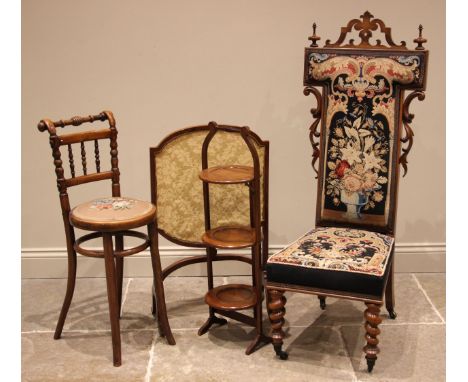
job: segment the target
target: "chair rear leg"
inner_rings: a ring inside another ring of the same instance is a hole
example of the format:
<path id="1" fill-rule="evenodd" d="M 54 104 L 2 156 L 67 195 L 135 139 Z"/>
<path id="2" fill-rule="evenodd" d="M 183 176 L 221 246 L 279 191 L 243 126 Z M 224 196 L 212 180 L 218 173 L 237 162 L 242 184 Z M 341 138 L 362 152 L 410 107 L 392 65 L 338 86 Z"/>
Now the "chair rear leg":
<path id="1" fill-rule="evenodd" d="M 58 340 L 61 336 L 64 324 L 70 307 L 74 292 L 76 280 L 77 258 L 76 253 L 73 248 L 73 234 L 69 231 L 66 230 L 67 237 L 72 236 L 72 238 L 67 239 L 68 261 L 68 272 L 66 293 L 65 296 L 60 314 L 56 327 L 54 335 L 54 339 Z"/>
<path id="2" fill-rule="evenodd" d="M 319 295 L 318 298 L 320 302 L 320 308 L 323 310 L 325 310 L 326 306 L 326 296 L 323 296 Z"/>
<path id="3" fill-rule="evenodd" d="M 391 319 L 396 319 L 397 315 L 394 309 L 395 305 L 394 283 L 394 267 L 393 262 L 392 262 L 388 280 L 387 279 L 387 283 L 385 291 L 385 300 L 386 308 L 388 312 Z"/>

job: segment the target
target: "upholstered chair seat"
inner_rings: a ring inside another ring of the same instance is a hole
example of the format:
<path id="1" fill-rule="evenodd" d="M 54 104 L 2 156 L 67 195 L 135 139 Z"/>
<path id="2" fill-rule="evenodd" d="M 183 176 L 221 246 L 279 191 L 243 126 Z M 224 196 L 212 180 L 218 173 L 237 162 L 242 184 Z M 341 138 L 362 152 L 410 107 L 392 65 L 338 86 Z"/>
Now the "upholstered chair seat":
<path id="1" fill-rule="evenodd" d="M 386 277 L 390 267 L 388 267 L 394 241 L 393 237 L 382 234 L 359 229 L 328 227 L 320 227 L 310 231 L 284 249 L 273 255 L 268 259 L 266 267 L 267 279 L 271 282 L 292 284 L 335 291 L 345 291 L 379 296 L 383 293 Z"/>
<path id="2" fill-rule="evenodd" d="M 156 207 L 151 203 L 131 198 L 121 197 L 107 197 L 93 200 L 76 206 L 70 213 L 70 222 L 74 227 L 88 229 L 90 224 L 96 229 L 101 231 L 112 230 L 117 226 L 121 229 L 132 229 L 155 221 L 156 217 Z"/>

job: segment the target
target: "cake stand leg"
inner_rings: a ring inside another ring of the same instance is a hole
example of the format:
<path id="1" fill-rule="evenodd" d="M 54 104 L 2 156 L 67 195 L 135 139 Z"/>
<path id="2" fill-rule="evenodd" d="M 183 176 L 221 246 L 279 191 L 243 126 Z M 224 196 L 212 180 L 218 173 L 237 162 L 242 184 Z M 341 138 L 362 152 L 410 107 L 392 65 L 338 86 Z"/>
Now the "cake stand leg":
<path id="1" fill-rule="evenodd" d="M 257 334 L 253 341 L 250 343 L 245 352 L 246 356 L 251 354 L 256 350 L 272 342 L 272 341 L 271 337 L 269 337 L 263 334 Z"/>
<path id="2" fill-rule="evenodd" d="M 200 336 L 206 333 L 210 328 L 213 324 L 223 325 L 228 323 L 226 319 L 217 317 L 214 313 L 213 309 L 210 306 L 210 315 L 206 321 L 200 328 L 198 331 L 198 335 Z"/>
<path id="3" fill-rule="evenodd" d="M 210 328 L 213 324 L 217 324 L 222 325 L 227 324 L 227 320 L 223 318 L 216 317 L 213 307 L 209 307 L 209 316 L 206 322 L 202 325 L 198 331 L 198 335 L 200 336 L 206 333 Z M 215 248 L 208 247 L 206 248 L 207 260 L 207 274 L 208 288 L 209 290 L 213 289 L 214 285 L 213 278 L 213 270 L 212 261 L 215 256 L 217 252 Z"/>

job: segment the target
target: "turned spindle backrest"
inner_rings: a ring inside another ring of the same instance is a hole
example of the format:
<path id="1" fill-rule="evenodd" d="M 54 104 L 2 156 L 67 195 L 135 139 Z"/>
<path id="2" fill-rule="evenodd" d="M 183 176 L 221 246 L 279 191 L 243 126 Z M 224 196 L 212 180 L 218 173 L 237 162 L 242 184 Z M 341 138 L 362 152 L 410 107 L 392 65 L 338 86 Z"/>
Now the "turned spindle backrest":
<path id="1" fill-rule="evenodd" d="M 366 228 L 388 233 L 394 233 L 399 172 L 399 162 L 407 173 L 407 156 L 411 148 L 413 133 L 409 125 L 414 117 L 408 110 L 410 102 L 415 98 L 424 99 L 428 53 L 421 45 L 426 41 L 422 36 L 422 25 L 419 29 L 419 37 L 414 40 L 418 46 L 413 50 L 407 49 L 404 40 L 398 45 L 393 42 L 390 28 L 366 11 L 359 19 L 351 20 L 341 31 L 341 35 L 335 43 L 326 40 L 324 47 L 318 47 L 315 23 L 310 47 L 305 49 L 304 95 L 314 94 L 319 106 L 311 112 L 316 119 L 310 129 L 310 138 L 313 148 L 312 164 L 318 175 L 318 190 L 316 224 L 320 226 L 339 225 Z M 359 31 L 360 43 L 356 45 L 353 39 L 345 42 L 346 37 L 353 29 Z M 372 43 L 372 30 L 382 32 L 388 45 L 377 39 Z M 412 89 L 411 93 L 404 99 L 405 89 Z M 317 88 L 322 86 L 322 95 Z M 401 143 L 407 143 L 406 147 L 401 147 Z M 318 170 L 314 167 L 318 159 Z M 318 126 L 321 119 L 320 132 Z M 401 135 L 404 127 L 405 135 Z"/>
<path id="2" fill-rule="evenodd" d="M 70 212 L 70 207 L 67 189 L 74 186 L 91 182 L 106 180 L 112 180 L 112 196 L 116 197 L 120 196 L 120 174 L 118 166 L 117 131 L 113 114 L 109 111 L 104 111 L 97 115 L 90 115 L 86 117 L 73 117 L 68 120 L 61 120 L 54 122 L 48 119 L 41 120 L 37 126 L 40 132 L 48 131 L 49 133 L 57 180 L 57 185 L 60 195 L 63 212 Z M 92 123 L 96 121 L 108 121 L 109 127 L 104 129 L 86 131 L 63 134 L 58 134 L 57 129 L 69 126 L 79 126 L 86 123 Z M 102 171 L 101 148 L 103 149 L 107 146 L 100 141 L 109 141 L 110 153 L 110 170 Z M 65 176 L 64 162 L 68 161 L 70 177 Z M 86 142 L 91 143 L 92 149 L 90 153 L 86 151 Z M 78 151 L 79 157 L 75 156 Z"/>

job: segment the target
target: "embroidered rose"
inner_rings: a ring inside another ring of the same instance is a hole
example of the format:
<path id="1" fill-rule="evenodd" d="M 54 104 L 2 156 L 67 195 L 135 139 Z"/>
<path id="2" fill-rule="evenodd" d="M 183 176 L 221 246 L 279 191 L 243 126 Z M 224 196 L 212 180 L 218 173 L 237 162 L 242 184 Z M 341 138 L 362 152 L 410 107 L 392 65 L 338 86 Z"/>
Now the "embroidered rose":
<path id="1" fill-rule="evenodd" d="M 350 164 L 345 160 L 342 160 L 339 165 L 336 167 L 335 172 L 339 178 L 343 178 L 344 174 L 345 174 L 345 170 L 350 168 Z"/>
<path id="2" fill-rule="evenodd" d="M 360 177 L 355 174 L 351 173 L 344 176 L 343 181 L 343 186 L 347 192 L 355 192 L 359 191 L 362 187 L 362 181 Z"/>

